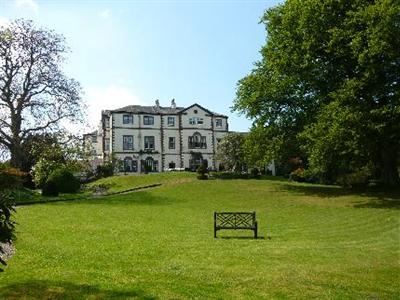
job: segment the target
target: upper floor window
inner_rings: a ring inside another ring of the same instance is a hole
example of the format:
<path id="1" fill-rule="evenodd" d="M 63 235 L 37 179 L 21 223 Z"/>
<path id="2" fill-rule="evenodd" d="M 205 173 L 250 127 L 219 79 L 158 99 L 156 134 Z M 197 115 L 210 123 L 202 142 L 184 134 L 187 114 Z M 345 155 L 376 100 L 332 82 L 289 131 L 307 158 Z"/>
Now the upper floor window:
<path id="1" fill-rule="evenodd" d="M 92 135 L 91 137 L 92 143 L 97 143 L 97 135 Z"/>
<path id="2" fill-rule="evenodd" d="M 152 150 L 155 149 L 155 140 L 154 136 L 145 136 L 144 139 L 144 149 L 148 150 Z"/>
<path id="3" fill-rule="evenodd" d="M 123 115 L 123 124 L 133 124 L 133 115 L 125 114 L 127 115 Z"/>
<path id="4" fill-rule="evenodd" d="M 215 122 L 216 127 L 222 127 L 222 119 L 216 119 Z"/>
<path id="5" fill-rule="evenodd" d="M 146 125 L 154 125 L 154 117 L 152 116 L 144 116 L 143 119 L 143 124 Z"/>
<path id="6" fill-rule="evenodd" d="M 167 121 L 167 125 L 170 126 L 174 126 L 175 124 L 175 117 L 168 117 Z"/>
<path id="7" fill-rule="evenodd" d="M 189 124 L 194 125 L 200 124 L 198 125 L 200 125 L 204 123 L 204 122 L 203 118 L 197 117 L 192 117 L 190 118 L 189 119 Z"/>
<path id="8" fill-rule="evenodd" d="M 124 135 L 123 138 L 123 150 L 133 150 L 133 136 L 131 135 Z"/>
<path id="9" fill-rule="evenodd" d="M 194 136 L 189 136 L 188 141 L 188 145 L 189 149 L 203 149 L 207 148 L 206 141 L 206 137 L 201 135 L 201 134 L 197 132 L 192 135 Z"/>
<path id="10" fill-rule="evenodd" d="M 110 121 L 109 117 L 105 117 L 104 120 L 104 126 L 105 128 L 109 128 L 110 126 Z"/>
<path id="11" fill-rule="evenodd" d="M 110 139 L 109 138 L 105 138 L 105 142 L 104 149 L 105 151 L 109 151 L 110 149 Z"/>
<path id="12" fill-rule="evenodd" d="M 175 149 L 175 137 L 169 137 L 169 149 Z"/>

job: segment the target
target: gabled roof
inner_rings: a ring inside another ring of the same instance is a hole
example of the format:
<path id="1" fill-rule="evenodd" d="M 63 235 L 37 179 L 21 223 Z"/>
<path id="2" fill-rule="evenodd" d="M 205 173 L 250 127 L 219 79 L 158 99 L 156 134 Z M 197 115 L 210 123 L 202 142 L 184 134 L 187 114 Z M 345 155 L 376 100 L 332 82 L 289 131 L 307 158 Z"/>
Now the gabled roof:
<path id="1" fill-rule="evenodd" d="M 189 106 L 190 107 L 185 108 L 179 112 L 182 113 L 196 106 L 207 112 L 209 114 L 215 116 L 222 117 L 226 117 L 227 119 L 227 116 L 213 112 L 205 108 L 197 103 L 195 103 Z"/>

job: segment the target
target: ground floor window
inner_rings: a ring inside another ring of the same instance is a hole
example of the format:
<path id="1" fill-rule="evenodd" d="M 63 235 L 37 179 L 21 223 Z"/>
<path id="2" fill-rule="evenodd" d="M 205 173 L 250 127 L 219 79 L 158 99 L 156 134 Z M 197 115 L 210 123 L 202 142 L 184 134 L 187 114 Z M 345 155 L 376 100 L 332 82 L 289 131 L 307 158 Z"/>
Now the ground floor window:
<path id="1" fill-rule="evenodd" d="M 137 165 L 137 160 L 134 160 L 130 157 L 125 157 L 123 163 L 123 171 L 126 172 L 137 172 L 137 168 L 138 164 Z"/>
<path id="2" fill-rule="evenodd" d="M 169 164 L 169 168 L 171 169 L 175 169 L 176 165 L 174 162 L 170 162 Z"/>
<path id="3" fill-rule="evenodd" d="M 151 157 L 147 157 L 146 159 L 141 161 L 141 171 L 144 172 L 157 172 L 159 171 L 158 162 L 159 161 L 155 160 Z"/>

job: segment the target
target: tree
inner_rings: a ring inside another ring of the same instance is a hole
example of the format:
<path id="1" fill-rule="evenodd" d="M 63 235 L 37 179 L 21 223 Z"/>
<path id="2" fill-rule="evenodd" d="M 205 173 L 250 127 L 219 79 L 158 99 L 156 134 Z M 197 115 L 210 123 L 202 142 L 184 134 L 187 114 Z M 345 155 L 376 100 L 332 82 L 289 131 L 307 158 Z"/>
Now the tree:
<path id="1" fill-rule="evenodd" d="M 265 148 L 264 155 L 276 159 L 290 155 L 306 158 L 309 168 L 330 181 L 336 181 L 340 176 L 357 172 L 370 167 L 371 177 L 379 178 L 385 185 L 396 185 L 400 182 L 397 168 L 400 149 L 400 51 L 400 5 L 397 1 L 387 0 L 370 1 L 360 0 L 343 1 L 319 0 L 288 0 L 283 4 L 266 11 L 261 21 L 265 24 L 268 38 L 266 45 L 261 49 L 262 60 L 256 63 L 254 70 L 247 76 L 239 81 L 234 109 L 255 120 L 253 131 L 263 132 L 265 138 L 269 139 L 271 146 Z"/>
<path id="2" fill-rule="evenodd" d="M 62 121 L 78 122 L 83 120 L 81 93 L 81 88 L 78 82 L 65 76 L 61 69 L 64 57 L 68 50 L 65 44 L 64 37 L 52 31 L 35 27 L 31 21 L 17 20 L 6 27 L 0 27 L 0 144 L 8 149 L 11 155 L 11 166 L 21 167 L 24 160 L 24 153 L 23 144 L 30 135 L 45 132 L 53 132 L 62 128 Z"/>
<path id="3" fill-rule="evenodd" d="M 69 137 L 66 139 L 62 139 L 67 135 L 63 134 L 62 137 L 59 133 L 50 135 L 38 136 L 33 140 L 30 150 L 30 155 L 35 162 L 33 168 L 34 181 L 37 187 L 41 187 L 44 185 L 51 173 L 58 169 L 65 169 L 71 172 L 81 172 L 88 171 L 90 168 L 88 158 L 90 154 L 84 146 L 81 140 L 73 137 Z"/>
<path id="4" fill-rule="evenodd" d="M 244 146 L 245 136 L 240 133 L 228 133 L 222 138 L 217 147 L 216 158 L 220 163 L 222 163 L 225 169 L 236 172 L 242 171 L 245 166 L 245 155 Z"/>

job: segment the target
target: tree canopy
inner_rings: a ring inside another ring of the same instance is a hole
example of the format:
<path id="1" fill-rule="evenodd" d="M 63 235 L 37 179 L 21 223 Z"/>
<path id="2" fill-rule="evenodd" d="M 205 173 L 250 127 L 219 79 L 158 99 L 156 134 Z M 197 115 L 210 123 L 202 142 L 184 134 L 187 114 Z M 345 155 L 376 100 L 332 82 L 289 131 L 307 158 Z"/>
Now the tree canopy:
<path id="1" fill-rule="evenodd" d="M 11 154 L 11 164 L 16 167 L 20 167 L 20 163 L 24 161 L 23 144 L 30 135 L 46 132 L 53 132 L 62 128 L 62 122 L 67 120 L 74 122 L 82 121 L 83 115 L 80 83 L 64 75 L 62 67 L 68 49 L 65 44 L 64 37 L 50 30 L 38 28 L 31 21 L 17 20 L 6 26 L 0 27 L 0 145 L 8 150 Z"/>
<path id="2" fill-rule="evenodd" d="M 261 158 L 284 160 L 292 156 L 304 157 L 308 167 L 326 181 L 334 182 L 341 177 L 367 168 L 371 178 L 378 178 L 387 185 L 395 185 L 399 183 L 398 164 L 400 144 L 400 2 L 390 0 L 287 0 L 286 2 L 266 11 L 261 21 L 265 25 L 268 39 L 261 51 L 262 60 L 256 63 L 252 72 L 238 82 L 237 95 L 233 108 L 254 120 L 253 136 L 266 140 L 264 150 L 257 155 Z"/>

